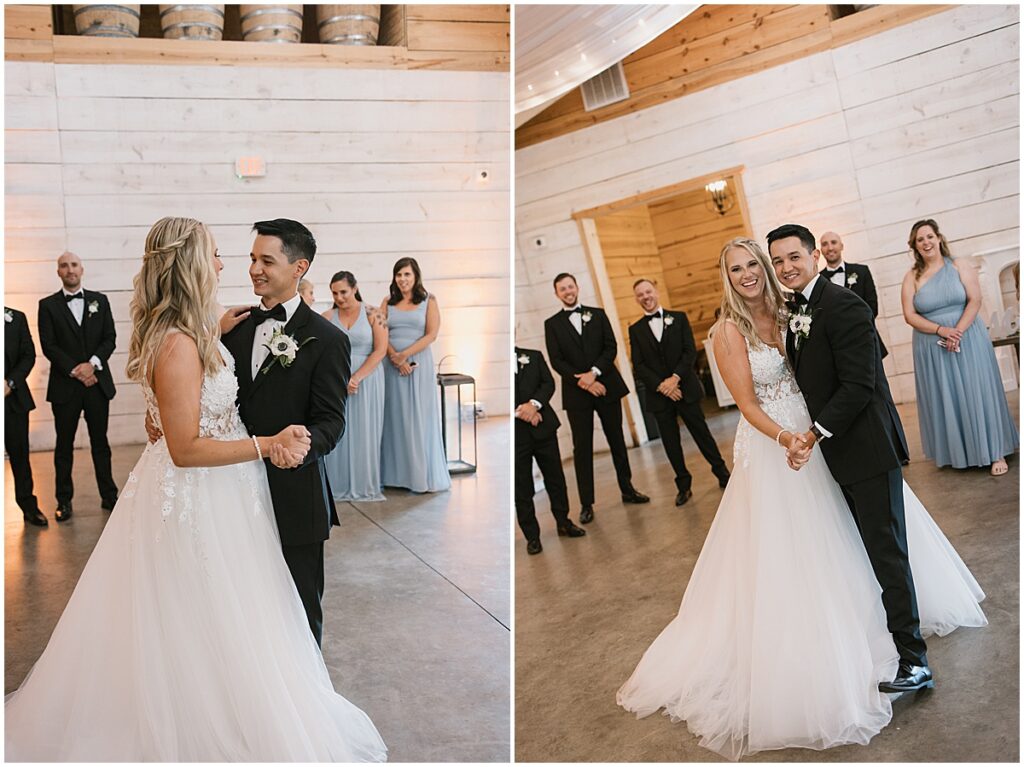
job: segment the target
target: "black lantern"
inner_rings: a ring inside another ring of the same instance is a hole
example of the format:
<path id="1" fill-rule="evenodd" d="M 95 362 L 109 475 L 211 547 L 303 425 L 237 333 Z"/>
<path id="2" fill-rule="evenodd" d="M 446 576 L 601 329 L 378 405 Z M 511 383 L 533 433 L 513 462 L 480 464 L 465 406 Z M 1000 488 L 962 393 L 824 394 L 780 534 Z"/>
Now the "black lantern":
<path id="1" fill-rule="evenodd" d="M 475 379 L 471 376 L 459 373 L 437 373 L 437 379 L 440 390 L 442 436 L 449 474 L 474 473 L 477 469 L 477 420 Z M 472 463 L 468 460 L 470 441 L 472 448 Z"/>

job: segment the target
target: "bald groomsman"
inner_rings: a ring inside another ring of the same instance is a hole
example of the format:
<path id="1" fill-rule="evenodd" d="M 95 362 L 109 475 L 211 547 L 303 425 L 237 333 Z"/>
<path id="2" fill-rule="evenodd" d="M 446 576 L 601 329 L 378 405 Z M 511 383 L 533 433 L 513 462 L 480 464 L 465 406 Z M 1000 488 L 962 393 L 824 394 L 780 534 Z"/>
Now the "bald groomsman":
<path id="1" fill-rule="evenodd" d="M 579 291 L 575 276 L 561 272 L 553 281 L 555 293 L 562 305 L 561 309 L 545 321 L 545 339 L 551 365 L 561 377 L 562 405 L 568 416 L 573 444 L 574 468 L 581 505 L 580 522 L 587 525 L 594 519 L 593 433 L 595 412 L 599 418 L 611 452 L 622 501 L 631 504 L 646 504 L 651 499 L 633 488 L 630 464 L 623 434 L 621 399 L 628 394 L 628 389 L 614 363 L 617 352 L 617 343 L 607 316 L 601 308 L 580 305 L 578 297 Z"/>
<path id="2" fill-rule="evenodd" d="M 71 518 L 73 491 L 72 475 L 74 442 L 80 418 L 84 411 L 89 436 L 94 470 L 103 509 L 112 510 L 119 493 L 112 476 L 110 448 L 107 437 L 109 403 L 116 393 L 108 361 L 116 347 L 116 332 L 109 301 L 104 294 L 82 289 L 84 266 L 78 256 L 65 251 L 58 259 L 57 270 L 63 289 L 39 301 L 38 327 L 42 352 L 50 363 L 47 397 L 54 413 L 56 436 L 54 459 L 57 508 L 56 519 L 62 522 Z"/>
<path id="3" fill-rule="evenodd" d="M 665 452 L 674 471 L 677 489 L 676 506 L 683 506 L 692 496 L 692 477 L 685 464 L 677 418 L 681 418 L 723 489 L 729 480 L 730 473 L 706 423 L 701 406 L 704 391 L 694 369 L 697 351 L 691 328 L 686 313 L 662 309 L 657 287 L 649 279 L 639 279 L 633 286 L 635 299 L 646 315 L 629 327 L 631 358 L 635 378 L 643 382 L 647 391 L 645 407 L 656 419 Z"/>
<path id="4" fill-rule="evenodd" d="M 820 239 L 821 251 L 828 265 L 822 271 L 822 276 L 837 285 L 848 288 L 868 304 L 876 320 L 878 315 L 878 299 L 875 285 L 868 266 L 844 262 L 843 255 L 844 245 L 838 233 L 829 231 L 822 234 Z M 887 349 L 879 336 L 882 357 L 887 356 Z"/>

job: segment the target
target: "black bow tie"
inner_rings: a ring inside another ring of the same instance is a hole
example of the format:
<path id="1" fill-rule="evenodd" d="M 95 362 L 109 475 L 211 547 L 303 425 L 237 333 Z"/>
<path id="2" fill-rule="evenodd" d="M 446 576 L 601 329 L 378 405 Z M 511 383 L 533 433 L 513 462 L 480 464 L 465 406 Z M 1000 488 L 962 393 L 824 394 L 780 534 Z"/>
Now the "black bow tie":
<path id="1" fill-rule="evenodd" d="M 804 296 L 802 292 L 795 292 L 788 303 L 799 307 L 799 306 L 808 304 L 808 299 Z"/>
<path id="2" fill-rule="evenodd" d="M 825 276 L 830 277 L 835 274 L 840 273 L 844 273 L 845 271 L 843 265 L 834 270 L 827 269 L 823 270 Z"/>
<path id="3" fill-rule="evenodd" d="M 65 294 L 65 298 L 66 302 L 70 303 L 72 301 L 77 299 L 84 300 L 84 294 L 80 290 L 80 292 L 70 295 Z"/>
<path id="4" fill-rule="evenodd" d="M 646 314 L 646 318 L 649 323 L 654 321 L 656 319 L 662 319 L 662 315 L 660 311 L 653 314 L 647 315 Z"/>
<path id="5" fill-rule="evenodd" d="M 569 309 L 563 310 L 568 314 L 578 313 L 582 315 L 583 311 L 582 304 L 573 309 Z"/>
<path id="6" fill-rule="evenodd" d="M 279 304 L 269 310 L 263 310 L 260 306 L 254 307 L 251 311 L 251 316 L 255 321 L 257 325 L 261 324 L 268 319 L 276 319 L 283 322 L 287 320 L 287 314 L 283 304 Z"/>

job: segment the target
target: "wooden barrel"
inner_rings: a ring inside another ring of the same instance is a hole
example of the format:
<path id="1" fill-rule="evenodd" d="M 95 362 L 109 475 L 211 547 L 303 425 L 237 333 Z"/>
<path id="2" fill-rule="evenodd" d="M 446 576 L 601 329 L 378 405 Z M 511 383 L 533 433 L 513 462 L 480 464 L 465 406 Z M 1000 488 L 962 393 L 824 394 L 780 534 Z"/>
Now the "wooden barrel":
<path id="1" fill-rule="evenodd" d="M 262 5 L 240 5 L 240 17 L 243 40 L 257 42 L 298 43 L 302 40 L 303 6 L 299 4 L 274 6 Z"/>
<path id="2" fill-rule="evenodd" d="M 84 36 L 132 38 L 138 36 L 140 25 L 140 5 L 98 5 L 72 5 L 77 32 L 80 35 Z"/>
<path id="3" fill-rule="evenodd" d="M 317 5 L 317 11 L 319 38 L 321 43 L 351 45 L 376 45 L 380 18 L 380 5 Z"/>
<path id="4" fill-rule="evenodd" d="M 221 40 L 223 35 L 224 17 L 224 5 L 160 5 L 160 18 L 164 39 L 203 40 Z"/>

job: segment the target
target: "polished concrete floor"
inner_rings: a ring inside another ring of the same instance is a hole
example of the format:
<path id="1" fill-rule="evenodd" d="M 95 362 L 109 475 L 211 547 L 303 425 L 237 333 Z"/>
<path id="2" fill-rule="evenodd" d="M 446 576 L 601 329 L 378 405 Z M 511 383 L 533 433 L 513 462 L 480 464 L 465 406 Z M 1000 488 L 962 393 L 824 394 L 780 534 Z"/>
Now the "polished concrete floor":
<path id="1" fill-rule="evenodd" d="M 337 690 L 368 713 L 382 734 L 392 761 L 443 762 L 507 762 L 510 754 L 510 692 L 509 425 L 504 418 L 493 418 L 480 424 L 480 469 L 476 474 L 455 476 L 451 492 L 425 496 L 389 489 L 385 503 L 338 503 L 341 520 L 326 547 L 325 632 L 323 653 Z M 52 453 L 34 453 L 31 457 L 40 505 L 51 521 L 47 530 L 25 526 L 14 500 L 9 464 L 5 476 L 5 693 L 16 689 L 42 651 L 109 516 L 100 509 L 88 450 L 75 454 L 75 517 L 59 526 L 54 520 Z M 139 445 L 114 449 L 115 478 L 121 486 L 142 450 Z"/>
<path id="2" fill-rule="evenodd" d="M 701 748 L 685 726 L 659 714 L 640 720 L 616 706 L 615 695 L 648 646 L 675 614 L 722 493 L 684 428 L 684 451 L 695 480 L 693 499 L 682 509 L 675 508 L 672 474 L 659 440 L 629 452 L 636 487 L 653 497 L 650 506 L 622 506 L 609 454 L 596 457 L 597 496 L 596 517 L 583 539 L 557 538 L 545 495 L 537 496 L 544 552 L 528 557 L 521 533 L 516 533 L 515 554 L 516 757 L 517 761 L 650 762 L 725 761 L 717 754 Z M 749 761 L 873 762 L 952 761 L 1019 761 L 1019 460 L 1013 456 L 1008 476 L 993 479 L 986 470 L 939 470 L 922 459 L 915 406 L 900 406 L 914 459 L 904 475 L 988 594 L 983 606 L 990 624 L 982 629 L 964 629 L 929 641 L 929 659 L 938 680 L 934 691 L 895 701 L 893 722 L 866 746 L 846 746 L 823 751 L 792 749 L 756 754 Z M 710 426 L 730 466 L 737 413 L 734 409 L 709 417 Z M 575 519 L 578 515 L 571 459 L 565 463 Z M 1015 418 L 1020 408 L 1016 391 L 1009 396 Z"/>

